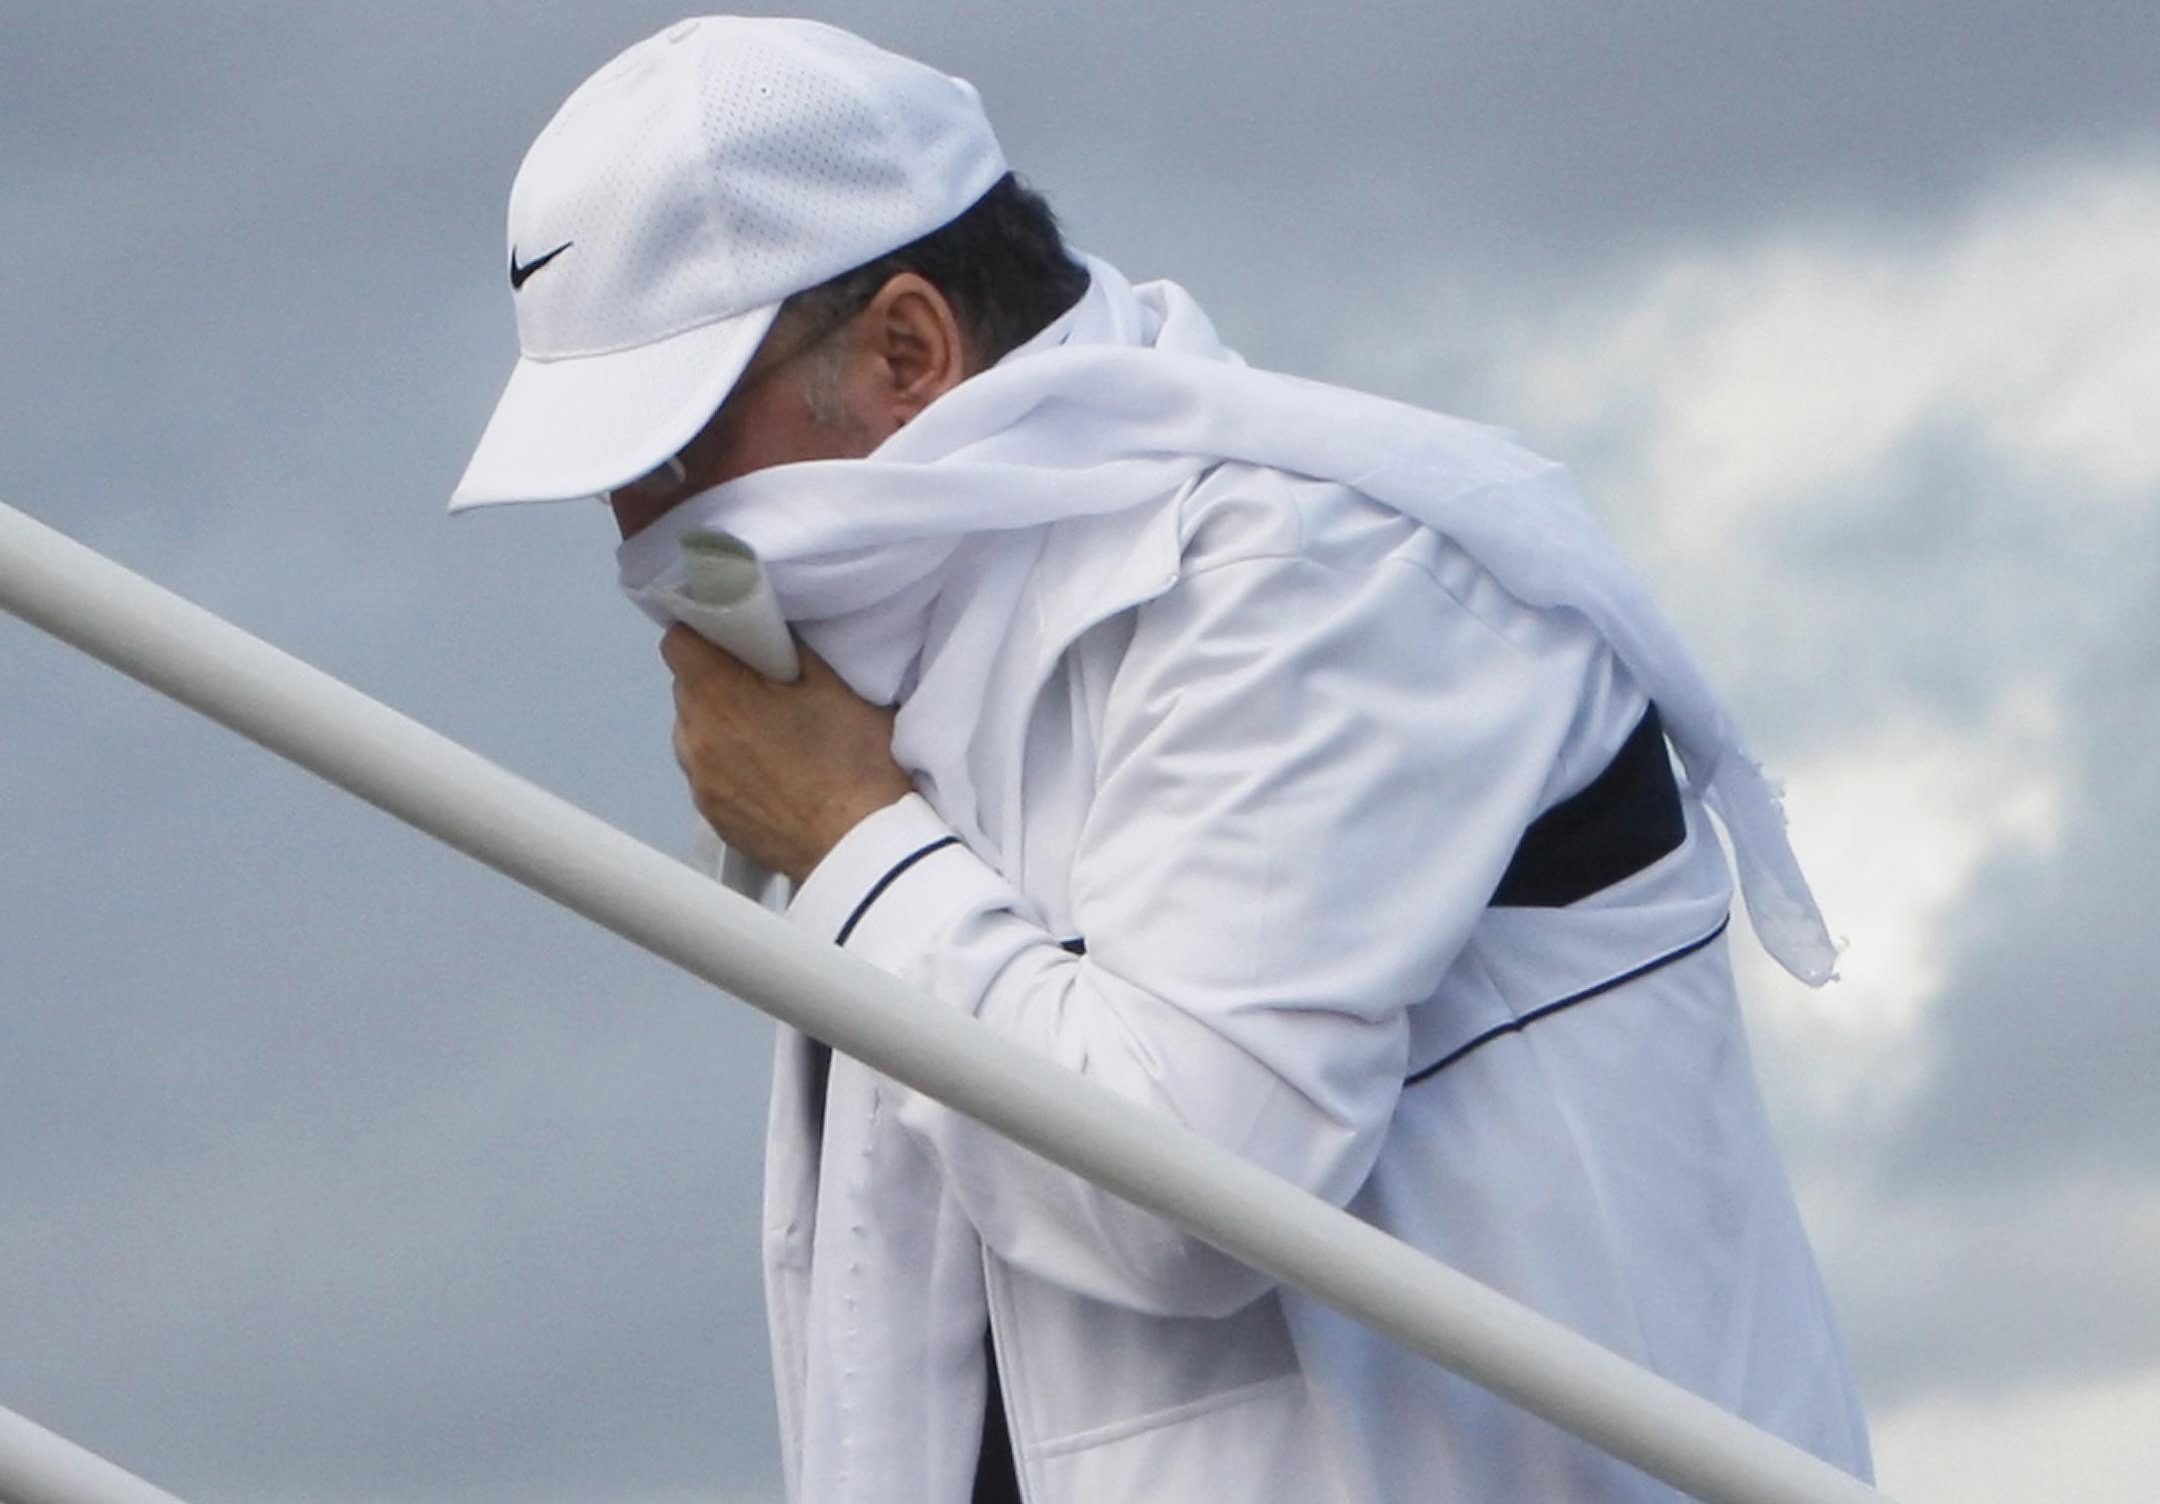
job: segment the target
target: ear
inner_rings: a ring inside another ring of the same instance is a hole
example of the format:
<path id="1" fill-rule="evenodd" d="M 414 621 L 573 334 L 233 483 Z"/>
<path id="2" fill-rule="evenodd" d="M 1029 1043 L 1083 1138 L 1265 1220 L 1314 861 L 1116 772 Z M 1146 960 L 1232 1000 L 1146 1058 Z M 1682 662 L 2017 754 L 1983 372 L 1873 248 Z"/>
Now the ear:
<path id="1" fill-rule="evenodd" d="M 973 356 L 950 302 L 935 285 L 917 273 L 901 272 L 887 281 L 857 321 L 858 336 L 869 348 L 879 416 L 898 428 L 973 372 Z"/>

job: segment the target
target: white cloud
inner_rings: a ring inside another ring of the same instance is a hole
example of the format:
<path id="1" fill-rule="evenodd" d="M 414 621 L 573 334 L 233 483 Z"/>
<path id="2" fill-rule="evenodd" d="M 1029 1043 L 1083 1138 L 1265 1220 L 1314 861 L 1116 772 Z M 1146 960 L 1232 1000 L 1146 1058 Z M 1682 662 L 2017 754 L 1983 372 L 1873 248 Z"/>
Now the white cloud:
<path id="1" fill-rule="evenodd" d="M 1909 1406 L 1878 1422 L 1875 1433 L 1879 1481 L 1884 1490 L 1903 1504 L 2030 1504 L 2037 1500 L 2149 1499 L 2160 1474 L 2160 1368 L 2126 1380 L 2039 1395 L 2025 1395 L 1982 1401 L 1935 1399 Z"/>
<path id="2" fill-rule="evenodd" d="M 2160 424 L 2151 420 L 2160 364 L 2160 161 L 2146 155 L 2107 163 L 2035 165 L 2004 180 L 1953 218 L 1917 226 L 1780 224 L 1741 244 L 1667 251 L 1557 301 L 1487 311 L 1478 325 L 1459 287 L 1401 301 L 1438 310 L 1429 326 L 1406 337 L 1400 306 L 1344 339 L 1329 367 L 1340 376 L 1443 402 L 1516 427 L 1578 468 L 1609 521 L 1727 681 L 1745 685 L 1787 644 L 1772 633 L 1781 620 L 1819 655 L 1838 644 L 1836 614 L 1884 568 L 1923 605 L 1959 605 L 1969 624 L 1990 591 L 2038 586 L 2083 629 L 2096 629 L 2110 599 L 2086 602 L 2063 589 L 2107 568 L 2121 528 L 2146 526 L 2160 472 Z"/>
<path id="3" fill-rule="evenodd" d="M 1926 1079 L 1932 1060 L 1912 1039 L 1952 970 L 1948 938 L 1958 932 L 1964 900 L 1987 858 L 2014 844 L 2044 856 L 2060 838 L 2063 792 L 2049 757 L 2057 732 L 2049 705 L 2031 702 L 1968 732 L 1953 732 L 1912 716 L 1791 767 L 1788 809 L 1797 848 L 1842 951 L 1837 982 L 1813 991 L 1791 980 L 1755 945 L 1736 946 L 1735 962 L 1779 1067 L 1775 1084 L 1782 1111 L 1834 1129 L 1844 1144 L 1893 1129 L 1900 1110 Z"/>
<path id="4" fill-rule="evenodd" d="M 1509 338 L 1502 389 L 1548 431 L 1594 431 L 1617 420 L 1637 432 L 1635 490 L 1665 545 L 1687 562 L 1722 566 L 1749 525 L 1840 493 L 1864 507 L 1913 434 L 1947 426 L 2050 487 L 2051 505 L 2113 507 L 2160 479 L 2160 429 L 2151 412 L 2160 364 L 2160 165 L 2138 163 L 2029 172 L 1982 200 L 1961 222 L 1921 235 L 1787 230 L 1746 248 L 1676 257 L 1631 289 L 1541 316 Z"/>

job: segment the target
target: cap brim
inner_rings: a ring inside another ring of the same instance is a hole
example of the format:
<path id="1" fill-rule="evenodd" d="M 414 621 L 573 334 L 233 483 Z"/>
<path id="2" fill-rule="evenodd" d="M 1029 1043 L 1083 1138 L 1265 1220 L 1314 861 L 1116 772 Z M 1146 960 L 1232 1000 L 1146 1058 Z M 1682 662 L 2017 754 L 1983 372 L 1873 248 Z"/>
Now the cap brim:
<path id="1" fill-rule="evenodd" d="M 590 497 L 622 486 L 660 466 L 694 437 L 736 384 L 778 312 L 778 303 L 634 348 L 597 355 L 542 360 L 521 356 L 448 506 L 452 513 L 489 505 Z"/>

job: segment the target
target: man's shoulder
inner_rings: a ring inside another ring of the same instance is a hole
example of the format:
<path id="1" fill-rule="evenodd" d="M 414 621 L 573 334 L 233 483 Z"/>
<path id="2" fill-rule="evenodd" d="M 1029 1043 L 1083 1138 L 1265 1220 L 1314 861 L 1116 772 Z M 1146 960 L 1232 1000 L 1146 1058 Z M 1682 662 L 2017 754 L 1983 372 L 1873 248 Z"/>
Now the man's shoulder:
<path id="1" fill-rule="evenodd" d="M 1466 548 L 1416 519 L 1348 485 L 1241 462 L 1226 462 L 1211 469 L 1186 492 L 1179 507 L 1180 573 L 1188 578 L 1247 561 L 1298 559 L 1362 581 L 1392 581 L 1408 596 L 1437 592 L 1519 647 L 1537 651 L 1592 635 L 1576 614 L 1536 608 L 1514 597 Z"/>
<path id="2" fill-rule="evenodd" d="M 1344 569 L 1371 566 L 1414 536 L 1421 528 L 1414 520 L 1348 486 L 1249 463 L 1228 460 L 1211 468 L 1188 489 L 1180 501 L 1178 527 L 1183 565 L 1188 572 L 1249 560 L 1292 557 Z"/>

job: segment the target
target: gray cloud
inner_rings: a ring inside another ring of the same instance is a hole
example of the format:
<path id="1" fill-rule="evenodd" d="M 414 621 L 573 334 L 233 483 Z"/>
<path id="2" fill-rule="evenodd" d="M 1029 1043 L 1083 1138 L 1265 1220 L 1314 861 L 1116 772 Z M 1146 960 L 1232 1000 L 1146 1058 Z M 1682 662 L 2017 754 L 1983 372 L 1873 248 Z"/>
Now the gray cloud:
<path id="1" fill-rule="evenodd" d="M 2155 1235 L 2149 1184 L 2142 1199 L 2116 1177 L 2087 1178 L 2067 1165 L 2059 1176 L 2009 1190 L 1994 1184 L 1968 1191 L 1888 1189 L 1866 1200 L 1853 1228 L 1828 1244 L 1830 1281 L 1873 1413 L 1881 1417 L 1916 1401 L 1948 1397 L 1987 1400 L 2097 1385 L 2150 1373 L 2160 1328 L 2149 1286 L 2160 1243 Z"/>
<path id="2" fill-rule="evenodd" d="M 1766 694 L 1749 690 L 1751 720 L 1795 758 L 1850 739 L 1855 731 L 1911 717 L 1956 735 L 1980 735 L 2021 685 L 2047 684 L 2074 722 L 2108 689 L 2088 673 L 2097 630 L 2134 630 L 2144 565 L 2139 546 L 2151 530 L 2134 522 L 2105 523 L 2086 515 L 2069 526 L 2050 510 L 2047 478 L 2007 463 L 1984 434 L 1962 419 L 1945 424 L 1921 423 L 1863 483 L 1817 496 L 1785 513 L 1757 539 L 1775 573 L 1804 584 L 1805 612 L 1765 622 L 1746 659 Z M 1819 686 L 1819 693 L 1802 697 L 1785 692 L 1793 686 Z M 2139 503 L 2126 498 L 2125 518 L 2136 516 Z"/>
<path id="3" fill-rule="evenodd" d="M 1957 958 L 1929 1023 L 1933 1071 L 1882 1163 L 1888 1188 L 1909 1192 L 1924 1184 L 1968 1192 L 1985 1185 L 2007 1191 L 2079 1177 L 2150 1187 L 2160 1185 L 2160 1096 L 2152 1088 L 2160 1058 L 2160 1011 L 2154 1008 L 2155 944 L 2149 919 L 2152 832 L 2160 829 L 2160 707 L 2152 692 L 2160 648 L 2148 620 L 2129 616 L 2124 636 L 2097 646 L 2066 676 L 2073 689 L 2063 769 L 2070 817 L 2055 850 L 1998 861 L 1975 889 Z M 2133 599 L 2149 601 L 2160 581 L 2145 550 Z"/>
<path id="4" fill-rule="evenodd" d="M 1994 615 L 1983 631 L 2038 640 L 2064 696 L 2060 767 L 2065 822 L 2047 848 L 2007 847 L 1990 858 L 1942 934 L 1952 949 L 1919 1033 L 1898 1045 L 1924 1062 L 1917 1088 L 1891 1111 L 1870 1110 L 1846 1125 L 1818 1124 L 1811 1145 L 1819 1172 L 1851 1202 L 1828 1243 L 1829 1267 L 1872 1401 L 1884 1409 L 1942 1394 L 1985 1397 L 2126 1379 L 2150 1370 L 2160 1349 L 2160 1317 L 2150 1296 L 2151 1272 L 2160 1256 L 2160 1114 L 2151 1085 L 2160 1050 L 2151 979 L 2160 960 L 2144 910 L 2150 887 L 2147 836 L 2160 825 L 2160 718 L 2149 687 L 2159 646 L 2141 609 L 2154 587 L 2149 525 L 2132 531 L 2115 571 L 2086 570 L 2059 583 L 2116 605 L 2094 613 L 2113 628 L 2095 642 L 2071 625 L 2078 612 L 2031 601 L 1989 601 L 1940 614 L 1944 624 Z M 1893 865 L 1909 855 L 1886 848 L 1879 859 Z"/>

